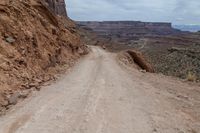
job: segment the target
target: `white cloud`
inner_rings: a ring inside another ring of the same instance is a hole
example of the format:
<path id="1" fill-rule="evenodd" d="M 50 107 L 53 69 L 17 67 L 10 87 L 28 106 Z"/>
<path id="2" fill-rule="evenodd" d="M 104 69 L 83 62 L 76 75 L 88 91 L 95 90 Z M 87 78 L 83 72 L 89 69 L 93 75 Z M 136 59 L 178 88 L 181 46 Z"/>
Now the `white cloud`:
<path id="1" fill-rule="evenodd" d="M 69 16 L 73 19 L 78 20 L 130 20 L 153 21 L 163 21 L 172 22 L 176 24 L 187 24 L 196 23 L 200 22 L 200 4 L 199 0 L 94 0 L 96 1 L 88 0 L 67 0 L 67 8 Z"/>

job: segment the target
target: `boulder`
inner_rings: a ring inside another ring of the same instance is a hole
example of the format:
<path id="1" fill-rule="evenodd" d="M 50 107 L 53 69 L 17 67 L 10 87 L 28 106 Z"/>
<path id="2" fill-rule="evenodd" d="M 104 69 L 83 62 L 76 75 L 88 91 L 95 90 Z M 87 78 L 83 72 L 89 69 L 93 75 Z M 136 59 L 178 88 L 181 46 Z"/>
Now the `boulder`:
<path id="1" fill-rule="evenodd" d="M 10 43 L 14 43 L 16 40 L 12 37 L 10 36 L 5 39 L 6 41 L 6 42 Z"/>
<path id="2" fill-rule="evenodd" d="M 19 92 L 15 92 L 17 93 L 12 94 L 9 98 L 8 100 L 10 105 L 14 105 L 17 104 L 18 98 L 20 97 L 20 93 Z"/>

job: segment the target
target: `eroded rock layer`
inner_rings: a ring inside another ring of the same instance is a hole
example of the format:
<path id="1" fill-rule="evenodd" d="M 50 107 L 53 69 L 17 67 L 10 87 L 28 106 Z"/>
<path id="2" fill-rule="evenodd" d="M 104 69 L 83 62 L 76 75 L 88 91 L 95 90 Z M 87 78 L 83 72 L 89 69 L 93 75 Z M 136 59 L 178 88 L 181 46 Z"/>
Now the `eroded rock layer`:
<path id="1" fill-rule="evenodd" d="M 99 35 L 103 37 L 118 38 L 124 39 L 135 38 L 135 39 L 146 36 L 159 35 L 164 35 L 175 34 L 180 33 L 180 31 L 176 29 L 172 28 L 171 23 L 163 23 L 149 22 L 131 21 L 111 21 L 95 22 L 89 21 L 87 22 L 77 22 L 77 24 L 81 27 L 85 29 L 90 29 L 97 33 Z"/>

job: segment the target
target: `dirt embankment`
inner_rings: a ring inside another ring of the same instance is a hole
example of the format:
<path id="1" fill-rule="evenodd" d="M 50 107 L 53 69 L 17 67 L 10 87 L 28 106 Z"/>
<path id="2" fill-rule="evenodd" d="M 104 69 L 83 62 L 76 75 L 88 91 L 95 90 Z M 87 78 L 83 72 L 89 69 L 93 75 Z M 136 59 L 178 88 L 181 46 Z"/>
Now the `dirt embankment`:
<path id="1" fill-rule="evenodd" d="M 53 79 L 54 75 L 60 71 L 63 66 L 71 66 L 77 58 L 78 58 L 82 55 L 87 53 L 87 49 L 85 45 L 80 42 L 80 38 L 75 27 L 74 23 L 70 20 L 61 16 L 57 16 L 52 12 L 48 8 L 43 1 L 37 0 L 1 0 L 0 3 L 0 87 L 0 112 L 10 107 L 10 105 L 15 104 L 18 97 L 26 97 L 28 93 L 27 91 L 24 91 L 32 88 L 39 89 L 38 85 L 40 85 L 46 81 Z"/>
<path id="2" fill-rule="evenodd" d="M 133 67 L 137 69 L 138 69 L 143 72 L 147 72 L 154 73 L 155 71 L 153 67 L 144 56 L 141 52 L 134 50 L 126 50 L 128 51 L 123 51 L 118 54 L 118 57 L 119 61 L 126 65 Z"/>

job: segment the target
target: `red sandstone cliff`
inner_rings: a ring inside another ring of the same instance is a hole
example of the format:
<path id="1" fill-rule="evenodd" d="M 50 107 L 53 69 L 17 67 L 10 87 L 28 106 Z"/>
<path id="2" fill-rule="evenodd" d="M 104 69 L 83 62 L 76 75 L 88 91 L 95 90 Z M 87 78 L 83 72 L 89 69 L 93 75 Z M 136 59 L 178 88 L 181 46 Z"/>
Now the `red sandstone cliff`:
<path id="1" fill-rule="evenodd" d="M 45 0 L 46 3 L 48 3 L 48 5 L 52 11 L 53 11 L 57 14 L 63 16 L 67 16 L 66 8 L 65 1 L 63 0 Z"/>

